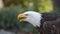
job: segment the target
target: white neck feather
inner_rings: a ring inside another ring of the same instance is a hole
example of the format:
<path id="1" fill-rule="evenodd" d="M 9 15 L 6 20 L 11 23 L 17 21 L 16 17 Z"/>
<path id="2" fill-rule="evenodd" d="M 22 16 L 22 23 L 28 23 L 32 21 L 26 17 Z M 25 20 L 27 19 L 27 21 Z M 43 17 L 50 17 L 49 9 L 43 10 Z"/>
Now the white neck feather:
<path id="1" fill-rule="evenodd" d="M 30 11 L 23 14 L 29 14 L 29 15 L 26 20 L 27 21 L 33 25 L 35 28 L 36 26 L 40 27 L 41 23 L 40 23 L 42 18 L 41 14 L 33 11 Z"/>

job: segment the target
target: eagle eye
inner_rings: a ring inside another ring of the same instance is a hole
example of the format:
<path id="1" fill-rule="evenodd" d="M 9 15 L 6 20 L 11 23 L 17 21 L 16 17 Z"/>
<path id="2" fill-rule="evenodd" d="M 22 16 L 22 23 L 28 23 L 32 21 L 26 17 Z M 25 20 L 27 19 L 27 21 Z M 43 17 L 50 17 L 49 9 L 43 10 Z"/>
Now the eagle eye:
<path id="1" fill-rule="evenodd" d="M 28 16 L 28 14 L 24 14 L 27 16 Z"/>

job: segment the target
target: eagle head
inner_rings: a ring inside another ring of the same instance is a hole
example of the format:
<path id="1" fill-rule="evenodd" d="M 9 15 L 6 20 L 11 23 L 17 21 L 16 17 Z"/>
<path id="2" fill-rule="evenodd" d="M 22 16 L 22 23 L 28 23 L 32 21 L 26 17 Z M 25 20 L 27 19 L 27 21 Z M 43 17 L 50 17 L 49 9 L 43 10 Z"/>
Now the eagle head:
<path id="1" fill-rule="evenodd" d="M 41 20 L 42 17 L 40 13 L 33 11 L 27 11 L 18 15 L 18 19 L 20 22 L 25 21 L 29 22 L 30 23 L 35 27 L 37 26 L 40 27 L 41 22 L 40 24 Z"/>

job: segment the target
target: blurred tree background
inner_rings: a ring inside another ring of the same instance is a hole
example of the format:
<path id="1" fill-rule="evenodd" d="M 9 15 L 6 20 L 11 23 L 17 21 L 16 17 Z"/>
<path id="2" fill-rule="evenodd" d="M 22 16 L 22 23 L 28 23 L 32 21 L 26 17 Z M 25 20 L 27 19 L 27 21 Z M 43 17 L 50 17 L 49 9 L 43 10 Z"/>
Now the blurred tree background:
<path id="1" fill-rule="evenodd" d="M 19 7 L 24 9 L 27 10 L 33 10 L 41 12 L 46 12 L 53 11 L 53 4 L 52 0 L 3 0 L 5 7 L 14 6 L 18 5 Z"/>
<path id="2" fill-rule="evenodd" d="M 50 13 L 54 12 L 55 13 L 60 14 L 60 6 L 59 2 L 60 4 L 60 0 L 0 0 L 0 27 L 6 28 L 7 27 L 11 27 L 9 26 L 13 27 L 17 26 L 20 27 L 21 30 L 27 32 L 33 32 L 35 34 L 39 34 L 39 32 L 35 29 L 36 28 L 31 25 L 32 24 L 26 23 L 19 23 L 18 18 L 17 20 L 17 15 L 28 10 L 32 10 L 42 13 L 49 12 Z"/>

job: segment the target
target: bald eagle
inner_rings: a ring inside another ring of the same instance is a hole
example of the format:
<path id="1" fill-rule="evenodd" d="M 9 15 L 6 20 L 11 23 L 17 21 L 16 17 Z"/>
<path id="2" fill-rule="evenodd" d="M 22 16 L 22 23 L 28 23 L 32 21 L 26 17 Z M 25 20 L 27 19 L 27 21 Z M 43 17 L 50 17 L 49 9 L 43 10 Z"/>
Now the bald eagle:
<path id="1" fill-rule="evenodd" d="M 25 21 L 29 22 L 31 24 L 35 27 L 37 27 L 41 34 L 45 34 L 45 32 L 43 26 L 44 22 L 48 21 L 52 21 L 56 20 L 58 16 L 56 14 L 52 13 L 39 13 L 35 11 L 27 11 L 18 15 L 18 18 L 20 22 Z M 46 34 L 47 34 L 47 33 L 46 32 Z"/>

